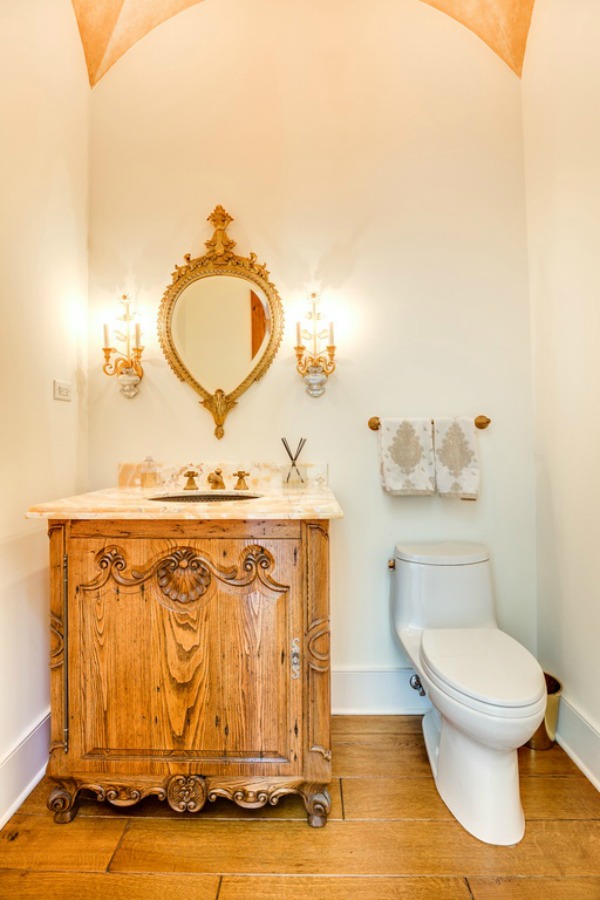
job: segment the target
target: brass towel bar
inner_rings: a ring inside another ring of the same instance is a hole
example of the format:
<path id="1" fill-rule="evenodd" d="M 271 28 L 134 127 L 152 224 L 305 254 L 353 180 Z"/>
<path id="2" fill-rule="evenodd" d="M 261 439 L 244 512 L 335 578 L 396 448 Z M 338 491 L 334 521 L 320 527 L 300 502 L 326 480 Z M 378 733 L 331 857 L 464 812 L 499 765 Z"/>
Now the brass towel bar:
<path id="1" fill-rule="evenodd" d="M 474 423 L 477 428 L 482 430 L 487 428 L 491 423 L 491 419 L 484 415 L 479 415 L 474 419 Z M 380 418 L 375 416 L 370 418 L 368 421 L 368 426 L 371 430 L 375 431 L 379 430 L 381 423 Z"/>

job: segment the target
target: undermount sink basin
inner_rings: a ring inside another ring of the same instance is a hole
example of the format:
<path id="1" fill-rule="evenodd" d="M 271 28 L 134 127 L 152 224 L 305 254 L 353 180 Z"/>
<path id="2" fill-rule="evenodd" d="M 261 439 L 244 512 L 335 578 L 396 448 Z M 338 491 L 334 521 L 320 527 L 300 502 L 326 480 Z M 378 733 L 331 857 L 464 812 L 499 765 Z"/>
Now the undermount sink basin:
<path id="1" fill-rule="evenodd" d="M 191 491 L 187 491 L 176 493 L 150 497 L 149 500 L 164 502 L 214 502 L 241 501 L 262 498 L 261 494 L 246 492 L 237 492 L 212 490 L 207 492 Z"/>

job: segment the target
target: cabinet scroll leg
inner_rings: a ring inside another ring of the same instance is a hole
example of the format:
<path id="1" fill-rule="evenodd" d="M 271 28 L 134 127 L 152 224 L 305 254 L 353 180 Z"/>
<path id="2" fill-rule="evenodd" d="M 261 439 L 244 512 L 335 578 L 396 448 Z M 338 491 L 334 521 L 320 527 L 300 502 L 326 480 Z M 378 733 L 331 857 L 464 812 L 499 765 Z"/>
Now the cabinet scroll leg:
<path id="1" fill-rule="evenodd" d="M 54 813 L 54 821 L 59 824 L 66 824 L 72 821 L 76 816 L 78 809 L 77 797 L 78 795 L 78 790 L 74 782 L 72 783 L 62 783 L 54 788 L 50 794 L 47 803 L 49 810 Z"/>
<path id="2" fill-rule="evenodd" d="M 331 799 L 329 793 L 326 788 L 317 792 L 305 794 L 304 800 L 308 815 L 307 818 L 309 826 L 315 828 L 324 827 L 327 822 L 327 818 L 331 805 Z"/>

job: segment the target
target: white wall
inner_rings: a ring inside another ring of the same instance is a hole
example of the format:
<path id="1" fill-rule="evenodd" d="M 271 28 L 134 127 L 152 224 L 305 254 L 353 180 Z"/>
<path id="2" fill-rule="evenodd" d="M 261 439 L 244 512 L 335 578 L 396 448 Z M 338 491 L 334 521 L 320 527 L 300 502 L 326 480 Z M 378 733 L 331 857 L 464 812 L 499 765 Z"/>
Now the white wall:
<path id="1" fill-rule="evenodd" d="M 0 145 L 0 248 L 2 328 L 0 332 L 0 377 L 3 388 L 2 404 L 0 548 L 0 824 L 47 760 L 48 668 L 48 616 L 47 539 L 42 525 L 23 519 L 29 504 L 73 492 L 85 484 L 86 443 L 85 400 L 86 347 L 83 338 L 87 298 L 87 167 L 88 89 L 82 51 L 71 4 L 66 0 L 4 0 L 0 6 L 0 120 L 3 124 Z M 72 382 L 75 397 L 71 404 L 52 400 L 53 378 Z"/>
<path id="2" fill-rule="evenodd" d="M 539 651 L 542 664 L 565 683 L 559 730 L 564 742 L 600 785 L 600 582 L 598 576 L 598 527 L 600 504 L 600 419 L 597 413 L 600 390 L 600 358 L 597 347 L 600 330 L 600 54 L 600 6 L 592 0 L 536 0 L 523 81 L 530 256 L 536 378 L 539 588 Z"/>
<path id="3" fill-rule="evenodd" d="M 488 543 L 495 559 L 501 624 L 535 650 L 535 592 L 532 407 L 520 92 L 520 81 L 477 38 L 448 17 L 414 0 L 376 0 L 368 5 L 341 0 L 276 3 L 271 0 L 208 0 L 163 24 L 129 52 L 92 92 L 90 474 L 92 488 L 114 484 L 117 460 L 144 458 L 285 460 L 279 437 L 307 437 L 306 460 L 330 462 L 330 482 L 346 513 L 332 528 L 333 661 L 335 669 L 392 669 L 404 663 L 388 628 L 388 560 L 396 541 L 411 539 L 476 539 Z M 275 364 L 229 416 L 223 441 L 213 438 L 213 422 L 192 391 L 171 373 L 156 343 L 154 318 L 174 266 L 188 250 L 198 256 L 211 232 L 206 217 L 219 202 L 237 219 L 229 230 L 240 253 L 256 252 L 267 264 L 286 306 L 287 332 Z M 370 415 L 432 415 L 489 414 L 493 426 L 479 436 L 483 474 L 481 502 L 389 498 L 379 488 L 375 434 L 366 427 Z M 124 289 L 136 296 L 147 318 L 145 378 L 137 399 L 127 402 L 100 371 L 101 323 Z M 308 398 L 294 368 L 294 322 L 315 287 L 335 315 L 339 365 L 322 399 Z"/>

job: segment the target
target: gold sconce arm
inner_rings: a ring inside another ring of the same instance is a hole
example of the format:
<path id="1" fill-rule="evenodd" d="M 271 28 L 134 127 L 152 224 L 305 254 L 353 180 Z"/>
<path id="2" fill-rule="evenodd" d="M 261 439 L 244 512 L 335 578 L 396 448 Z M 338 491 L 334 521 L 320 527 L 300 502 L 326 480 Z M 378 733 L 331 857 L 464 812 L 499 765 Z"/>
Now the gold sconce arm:
<path id="1" fill-rule="evenodd" d="M 119 376 L 127 369 L 132 369 L 139 378 L 140 382 L 143 378 L 143 368 L 141 364 L 141 359 L 144 347 L 141 347 L 132 349 L 132 354 L 130 358 L 120 355 L 111 362 L 111 356 L 119 352 L 114 348 L 103 348 L 105 362 L 103 366 L 103 372 L 110 376 L 115 375 Z"/>
<path id="2" fill-rule="evenodd" d="M 301 376 L 305 376 L 311 367 L 320 369 L 328 376 L 332 374 L 336 367 L 334 358 L 336 349 L 335 345 L 329 345 L 326 349 L 327 356 L 321 354 L 316 357 L 306 353 L 306 347 L 302 345 L 294 347 L 297 359 L 297 370 Z"/>

